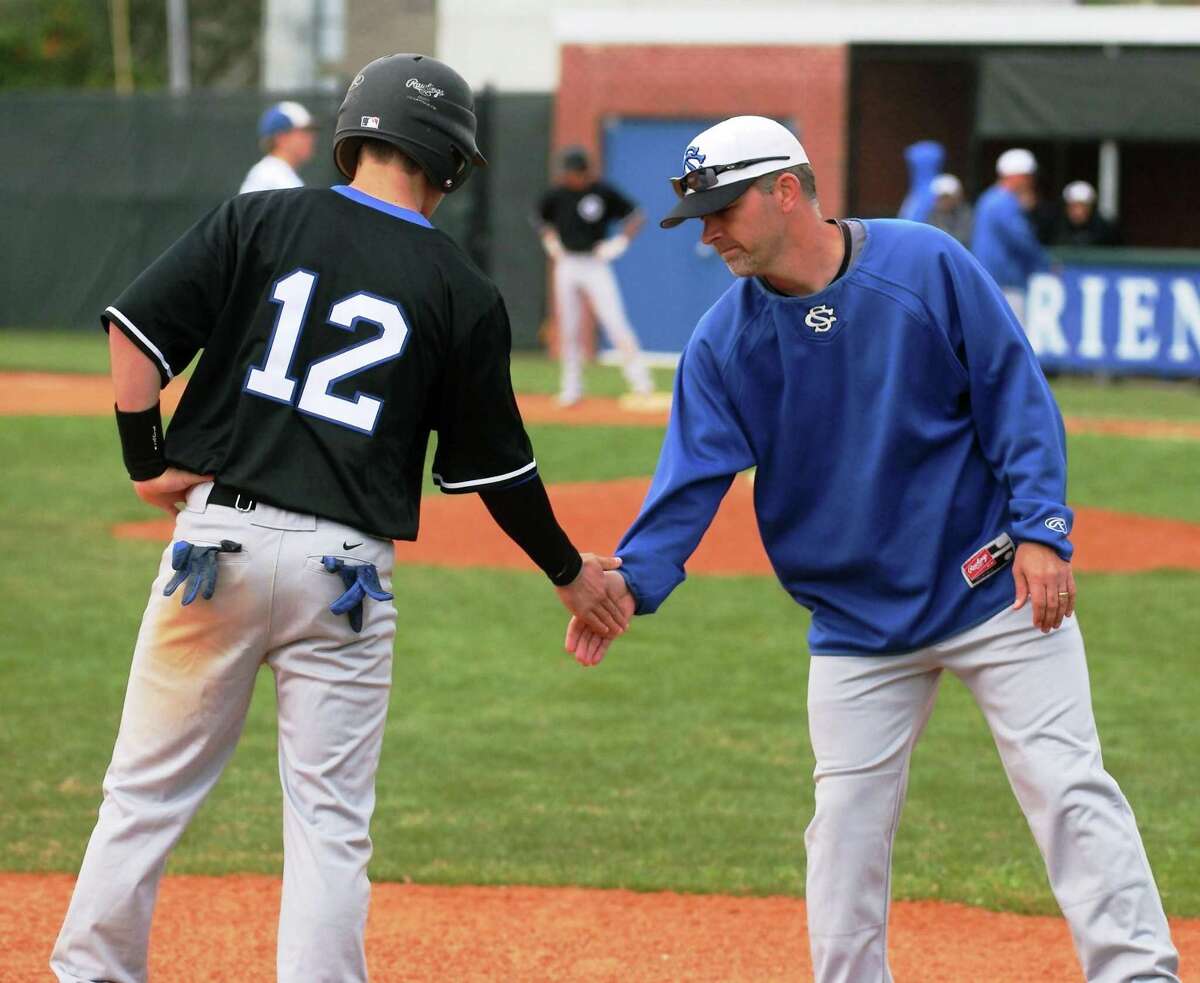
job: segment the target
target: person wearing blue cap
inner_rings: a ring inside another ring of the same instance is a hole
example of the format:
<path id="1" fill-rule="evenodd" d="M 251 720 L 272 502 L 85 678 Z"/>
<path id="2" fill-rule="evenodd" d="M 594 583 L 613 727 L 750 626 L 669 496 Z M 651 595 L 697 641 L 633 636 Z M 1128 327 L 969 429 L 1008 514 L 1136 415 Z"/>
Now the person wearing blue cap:
<path id="1" fill-rule="evenodd" d="M 259 142 L 265 154 L 248 172 L 239 189 L 239 193 L 302 187 L 304 183 L 295 170 L 310 160 L 314 153 L 316 124 L 308 110 L 298 102 L 284 101 L 268 107 L 260 118 L 258 126 Z"/>

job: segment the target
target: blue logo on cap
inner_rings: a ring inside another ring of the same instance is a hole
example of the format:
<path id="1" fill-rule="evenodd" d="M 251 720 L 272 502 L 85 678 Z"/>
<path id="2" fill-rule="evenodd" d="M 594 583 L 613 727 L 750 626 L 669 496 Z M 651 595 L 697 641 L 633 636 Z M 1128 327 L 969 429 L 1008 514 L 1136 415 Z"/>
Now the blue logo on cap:
<path id="1" fill-rule="evenodd" d="M 685 152 L 684 163 L 684 169 L 688 172 L 698 170 L 705 161 L 706 157 L 700 151 L 699 146 L 689 146 Z"/>

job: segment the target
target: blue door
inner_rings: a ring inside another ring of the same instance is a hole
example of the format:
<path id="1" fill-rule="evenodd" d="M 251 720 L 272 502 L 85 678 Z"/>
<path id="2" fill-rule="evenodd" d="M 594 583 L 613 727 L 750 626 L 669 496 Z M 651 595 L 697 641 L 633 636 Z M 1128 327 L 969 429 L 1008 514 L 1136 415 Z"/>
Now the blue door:
<path id="1" fill-rule="evenodd" d="M 692 219 L 671 230 L 659 229 L 658 222 L 673 208 L 676 198 L 668 179 L 681 173 L 683 154 L 691 138 L 718 121 L 699 119 L 614 119 L 605 124 L 604 145 L 605 178 L 638 204 L 646 216 L 646 226 L 614 266 L 631 321 L 646 352 L 680 353 L 700 317 L 734 280 L 715 250 L 700 245 L 701 224 Z"/>

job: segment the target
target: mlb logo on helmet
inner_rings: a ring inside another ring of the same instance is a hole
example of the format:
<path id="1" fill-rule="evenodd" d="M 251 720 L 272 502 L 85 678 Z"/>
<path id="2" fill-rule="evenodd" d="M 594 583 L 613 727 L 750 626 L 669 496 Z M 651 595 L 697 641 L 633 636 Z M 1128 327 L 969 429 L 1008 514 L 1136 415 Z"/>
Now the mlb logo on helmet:
<path id="1" fill-rule="evenodd" d="M 377 116 L 362 116 L 360 126 L 364 128 L 378 129 L 380 126 L 380 118 Z"/>

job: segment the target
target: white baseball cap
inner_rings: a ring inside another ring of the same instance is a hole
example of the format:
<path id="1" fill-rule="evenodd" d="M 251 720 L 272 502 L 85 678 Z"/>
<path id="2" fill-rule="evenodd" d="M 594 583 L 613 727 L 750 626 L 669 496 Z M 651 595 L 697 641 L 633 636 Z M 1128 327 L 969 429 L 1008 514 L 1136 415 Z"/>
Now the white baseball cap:
<path id="1" fill-rule="evenodd" d="M 1068 203 L 1093 203 L 1096 199 L 1096 192 L 1092 185 L 1085 181 L 1080 180 L 1069 183 L 1063 190 L 1063 200 Z"/>
<path id="2" fill-rule="evenodd" d="M 1037 172 L 1037 162 L 1032 152 L 1023 148 L 1012 148 L 1001 154 L 996 163 L 996 174 L 1001 177 L 1033 174 Z"/>
<path id="3" fill-rule="evenodd" d="M 661 228 L 671 228 L 689 218 L 700 217 L 727 207 L 743 194 L 757 178 L 795 165 L 808 163 L 809 159 L 802 145 L 788 129 L 773 119 L 759 116 L 738 116 L 726 120 L 702 132 L 690 141 L 683 155 L 683 174 L 671 181 L 681 198 L 675 207 L 660 223 Z"/>
<path id="4" fill-rule="evenodd" d="M 930 189 L 935 196 L 956 195 L 962 192 L 961 183 L 957 177 L 952 174 L 944 173 L 935 177 L 930 184 Z"/>
<path id="5" fill-rule="evenodd" d="M 312 116 L 302 104 L 292 101 L 283 101 L 268 107 L 260 118 L 258 126 L 258 136 L 263 139 L 296 129 L 315 129 L 316 125 Z"/>

